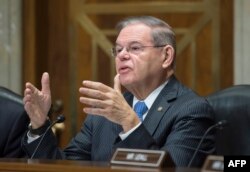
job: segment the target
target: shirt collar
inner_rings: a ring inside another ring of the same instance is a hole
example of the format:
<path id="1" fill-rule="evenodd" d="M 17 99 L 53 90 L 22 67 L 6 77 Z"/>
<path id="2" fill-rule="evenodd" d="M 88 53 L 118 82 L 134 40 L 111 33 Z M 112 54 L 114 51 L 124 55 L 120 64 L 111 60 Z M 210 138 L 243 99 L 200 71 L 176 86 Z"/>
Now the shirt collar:
<path id="1" fill-rule="evenodd" d="M 168 82 L 168 80 L 166 81 L 158 87 L 153 91 L 143 100 L 138 100 L 134 95 L 133 100 L 133 108 L 135 104 L 139 101 L 144 101 L 148 108 L 149 109 L 150 109 L 152 105 L 158 96 L 161 91 L 165 86 Z"/>

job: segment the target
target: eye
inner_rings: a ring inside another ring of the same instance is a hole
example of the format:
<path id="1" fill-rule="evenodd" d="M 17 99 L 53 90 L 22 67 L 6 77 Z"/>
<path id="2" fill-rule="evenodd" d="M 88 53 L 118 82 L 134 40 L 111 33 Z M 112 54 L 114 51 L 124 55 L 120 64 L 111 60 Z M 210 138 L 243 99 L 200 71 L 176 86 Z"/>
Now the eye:
<path id="1" fill-rule="evenodd" d="M 115 51 L 116 53 L 120 53 L 121 52 L 123 48 L 121 47 L 115 47 Z"/>
<path id="2" fill-rule="evenodd" d="M 139 51 L 143 48 L 141 46 L 137 45 L 132 45 L 130 48 L 131 51 Z"/>

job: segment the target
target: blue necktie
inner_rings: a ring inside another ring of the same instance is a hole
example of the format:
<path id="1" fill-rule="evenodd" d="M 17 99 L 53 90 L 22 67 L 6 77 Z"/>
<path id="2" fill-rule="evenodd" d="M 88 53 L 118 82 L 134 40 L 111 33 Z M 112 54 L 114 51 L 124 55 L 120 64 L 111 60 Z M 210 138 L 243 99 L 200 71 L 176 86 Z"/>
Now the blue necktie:
<path id="1" fill-rule="evenodd" d="M 148 109 L 145 103 L 143 102 L 145 101 L 139 101 L 135 104 L 134 109 L 138 116 L 141 121 L 143 121 L 143 115 Z"/>

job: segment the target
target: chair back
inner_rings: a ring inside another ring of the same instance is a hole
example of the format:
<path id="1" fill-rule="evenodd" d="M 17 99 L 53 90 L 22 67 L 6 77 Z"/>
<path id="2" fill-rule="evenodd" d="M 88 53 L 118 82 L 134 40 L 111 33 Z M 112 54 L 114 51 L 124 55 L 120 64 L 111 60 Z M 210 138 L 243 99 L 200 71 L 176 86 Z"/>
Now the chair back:
<path id="1" fill-rule="evenodd" d="M 0 86 L 0 99 L 12 101 L 18 104 L 23 105 L 22 96 L 4 87 Z"/>
<path id="2" fill-rule="evenodd" d="M 227 125 L 221 130 L 217 130 L 216 135 L 216 147 L 218 155 L 250 155 L 250 85 L 237 85 L 218 91 L 206 97 L 208 101 L 212 106 L 215 112 L 215 118 L 216 122 L 223 120 L 227 120 Z"/>
<path id="3" fill-rule="evenodd" d="M 29 122 L 29 118 L 24 109 L 23 103 L 22 99 L 24 98 L 22 96 L 12 91 L 7 88 L 0 86 L 0 135 L 1 133 L 0 140 L 0 158 L 18 158 L 25 157 L 25 154 L 21 147 L 21 140 L 27 129 Z"/>

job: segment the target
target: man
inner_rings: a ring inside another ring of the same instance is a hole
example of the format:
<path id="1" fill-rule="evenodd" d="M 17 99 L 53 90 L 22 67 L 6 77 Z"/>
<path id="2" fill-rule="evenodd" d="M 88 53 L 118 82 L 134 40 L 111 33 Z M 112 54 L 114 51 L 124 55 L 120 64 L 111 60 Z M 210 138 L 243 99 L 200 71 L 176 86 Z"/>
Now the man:
<path id="1" fill-rule="evenodd" d="M 32 129 L 25 140 L 24 147 L 28 155 L 37 158 L 60 158 L 80 160 L 109 161 L 113 153 L 116 148 L 157 149 L 168 151 L 177 166 L 187 166 L 204 133 L 213 123 L 213 113 L 212 109 L 204 99 L 200 97 L 180 83 L 174 75 L 176 47 L 174 32 L 168 24 L 156 18 L 149 16 L 136 17 L 128 18 L 122 21 L 117 25 L 118 35 L 113 52 L 115 58 L 117 74 L 114 79 L 114 89 L 99 82 L 87 81 L 83 81 L 82 86 L 79 90 L 81 94 L 80 101 L 86 106 L 83 111 L 89 114 L 83 124 L 81 131 L 74 137 L 66 148 L 62 152 L 57 148 L 55 139 L 51 132 L 46 135 L 38 150 L 34 156 L 34 151 L 40 139 L 34 140 L 40 136 L 31 134 L 33 129 L 43 131 L 46 129 L 47 114 L 51 104 L 51 99 L 48 73 L 44 73 L 42 77 L 42 91 L 39 90 L 29 83 L 26 84 L 24 103 L 27 111 L 31 120 Z M 201 166 L 206 156 L 214 152 L 214 136 L 210 132 L 205 138 L 192 164 L 194 166 Z M 129 91 L 122 96 L 121 90 L 121 84 Z M 136 112 L 141 113 L 138 117 Z M 137 107 L 134 111 L 132 107 Z M 143 110 L 143 112 L 137 112 Z"/>
<path id="2" fill-rule="evenodd" d="M 29 119 L 24 109 L 22 102 L 22 97 L 19 95 L 6 88 L 2 87 L 0 87 L 0 130 L 1 134 L 0 139 L 0 158 L 18 158 L 26 156 L 21 147 L 21 140 L 27 129 L 29 121 Z"/>

